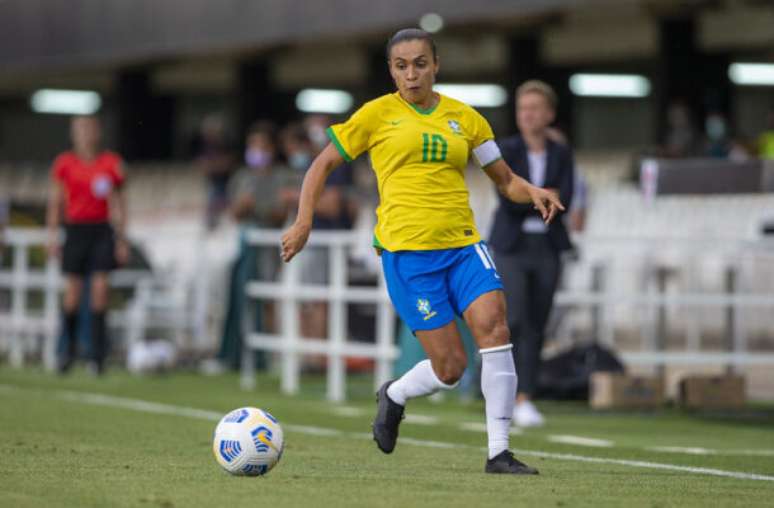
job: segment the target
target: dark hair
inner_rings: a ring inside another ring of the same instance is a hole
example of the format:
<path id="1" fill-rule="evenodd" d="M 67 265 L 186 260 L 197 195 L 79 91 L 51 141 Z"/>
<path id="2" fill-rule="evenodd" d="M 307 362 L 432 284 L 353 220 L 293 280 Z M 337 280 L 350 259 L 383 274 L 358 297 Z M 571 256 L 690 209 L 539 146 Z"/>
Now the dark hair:
<path id="1" fill-rule="evenodd" d="M 272 121 L 264 119 L 260 119 L 253 122 L 250 126 L 247 133 L 247 137 L 254 135 L 263 135 L 273 141 L 276 135 L 276 129 L 275 125 Z"/>
<path id="2" fill-rule="evenodd" d="M 414 40 L 420 40 L 425 41 L 430 45 L 433 57 L 433 60 L 437 60 L 437 56 L 436 47 L 431 35 L 427 32 L 421 29 L 415 28 L 408 28 L 397 31 L 388 41 L 386 48 L 386 54 L 388 62 L 389 62 L 392 47 L 399 43 Z"/>
<path id="3" fill-rule="evenodd" d="M 289 124 L 281 131 L 280 136 L 283 141 L 294 141 L 301 144 L 305 144 L 310 143 L 310 140 L 307 131 L 301 122 L 294 122 Z"/>

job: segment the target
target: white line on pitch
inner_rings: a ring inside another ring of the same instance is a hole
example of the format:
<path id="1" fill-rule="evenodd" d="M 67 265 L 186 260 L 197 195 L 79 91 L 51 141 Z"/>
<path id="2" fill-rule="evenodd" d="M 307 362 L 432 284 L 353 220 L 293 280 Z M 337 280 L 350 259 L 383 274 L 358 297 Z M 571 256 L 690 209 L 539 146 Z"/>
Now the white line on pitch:
<path id="1" fill-rule="evenodd" d="M 359 417 L 365 414 L 364 410 L 356 407 L 348 406 L 333 406 L 332 411 L 335 415 L 345 417 Z"/>
<path id="2" fill-rule="evenodd" d="M 658 446 L 646 448 L 646 450 L 659 452 L 678 453 L 697 455 L 709 455 L 719 453 L 715 450 L 698 447 L 688 447 L 666 446 Z"/>
<path id="3" fill-rule="evenodd" d="M 217 412 L 153 402 L 143 400 L 84 392 L 55 390 L 37 391 L 0 383 L 0 388 L 4 391 L 36 391 L 44 395 L 50 395 L 58 399 L 94 405 L 120 408 L 142 412 L 187 417 L 217 422 L 223 415 Z M 740 479 L 764 481 L 774 481 L 774 476 L 707 468 L 684 466 L 643 461 L 593 457 L 578 455 L 514 449 L 515 453 L 519 455 L 541 457 L 551 459 L 592 463 L 620 465 L 638 468 L 657 469 Z M 361 438 L 368 437 L 362 433 L 345 432 L 333 429 L 319 427 L 291 425 L 283 422 L 282 425 L 290 431 L 307 434 Z M 439 448 L 470 449 L 487 449 L 464 444 L 401 438 L 401 442 L 412 445 Z"/>
<path id="4" fill-rule="evenodd" d="M 406 413 L 404 423 L 423 425 L 435 425 L 439 423 L 439 418 L 433 416 L 418 414 Z"/>
<path id="5" fill-rule="evenodd" d="M 565 435 L 551 435 L 547 437 L 548 441 L 556 443 L 577 445 L 581 446 L 598 447 L 612 447 L 614 443 L 608 440 L 583 437 L 579 436 Z"/>

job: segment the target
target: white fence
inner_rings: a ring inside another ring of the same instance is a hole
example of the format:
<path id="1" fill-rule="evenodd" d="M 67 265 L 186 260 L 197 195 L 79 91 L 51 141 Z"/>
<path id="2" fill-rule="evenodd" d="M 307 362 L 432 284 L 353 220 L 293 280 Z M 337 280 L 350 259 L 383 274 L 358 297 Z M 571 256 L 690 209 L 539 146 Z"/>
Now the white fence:
<path id="1" fill-rule="evenodd" d="M 570 283 L 557 294 L 557 306 L 572 310 L 557 335 L 573 338 L 573 331 L 593 329 L 594 338 L 620 351 L 626 363 L 661 366 L 671 364 L 715 364 L 736 367 L 774 364 L 774 249 L 771 243 L 679 238 L 618 238 L 587 237 L 579 241 L 582 259 L 570 269 Z M 281 389 L 288 394 L 299 391 L 302 354 L 317 354 L 327 356 L 327 398 L 338 401 L 346 398 L 346 357 L 370 357 L 376 362 L 375 386 L 389 379 L 398 351 L 395 345 L 395 317 L 380 273 L 376 287 L 348 286 L 350 267 L 347 258 L 354 249 L 362 247 L 363 236 L 353 232 L 314 232 L 308 245 L 328 248 L 328 284 L 305 284 L 300 279 L 301 266 L 297 260 L 281 267 L 278 282 L 250 281 L 245 289 L 248 298 L 278 301 L 279 318 L 277 334 L 254 332 L 249 311 L 243 324 L 246 335 L 241 378 L 244 387 L 255 385 L 252 350 L 274 351 L 280 356 Z M 0 290 L 11 293 L 8 307 L 0 307 L 0 352 L 7 352 L 12 365 L 22 365 L 27 353 L 41 351 L 45 366 L 54 367 L 59 309 L 60 277 L 56 263 L 47 263 L 43 269 L 30 267 L 30 247 L 45 244 L 45 232 L 38 230 L 9 229 L 3 239 L 12 249 L 10 270 L 0 269 Z M 148 279 L 149 272 L 118 270 L 111 275 L 112 285 L 138 289 L 130 309 L 112 312 L 109 317 L 110 326 L 130 326 L 126 337 L 139 337 L 155 304 L 168 327 L 191 327 L 195 336 L 205 334 L 200 318 L 207 308 L 207 298 L 193 298 L 197 303 L 193 311 L 180 313 L 185 291 L 167 312 L 168 298 L 158 304 L 159 284 L 164 285 L 163 278 Z M 374 343 L 348 341 L 347 317 L 348 303 L 367 303 L 376 306 L 376 334 Z M 312 301 L 328 302 L 328 338 L 300 338 L 299 304 Z M 279 249 L 280 231 L 255 230 L 248 233 L 248 242 L 257 247 Z M 668 344 L 669 328 L 677 325 L 687 332 L 683 348 Z M 710 348 L 701 343 L 700 334 L 709 327 L 723 338 L 722 344 Z M 27 295 L 31 290 L 43 292 L 42 308 L 30 309 Z M 634 346 L 622 340 L 621 331 L 636 331 L 640 342 Z M 709 288 L 695 279 L 708 276 L 728 282 Z M 764 347 L 750 345 L 750 336 L 767 336 Z M 208 260 L 201 259 L 204 270 Z M 676 276 L 680 283 L 670 283 Z"/>
<path id="2" fill-rule="evenodd" d="M 0 352 L 7 352 L 10 365 L 18 367 L 22 366 L 28 353 L 40 353 L 45 367 L 49 369 L 55 368 L 60 317 L 59 299 L 62 288 L 62 279 L 58 263 L 48 259 L 43 268 L 33 268 L 30 263 L 30 249 L 36 246 L 41 247 L 46 245 L 47 235 L 46 230 L 27 228 L 9 228 L 3 235 L 2 242 L 12 250 L 9 270 L 0 267 L 0 289 L 10 292 L 8 306 L 0 306 Z M 146 328 L 152 325 L 159 325 L 173 329 L 179 336 L 181 330 L 194 329 L 194 335 L 203 335 L 204 324 L 191 317 L 204 312 L 183 313 L 180 299 L 169 298 L 171 291 L 170 284 L 162 277 L 154 277 L 149 271 L 124 269 L 113 271 L 110 276 L 110 287 L 134 289 L 134 295 L 127 309 L 113 310 L 107 315 L 110 327 L 124 329 L 127 342 L 140 340 Z M 42 309 L 30 309 L 28 295 L 31 291 L 40 291 L 42 295 Z M 166 323 L 157 323 L 150 319 L 154 311 L 164 312 Z"/>
<path id="3" fill-rule="evenodd" d="M 340 402 L 346 398 L 346 369 L 345 358 L 349 356 L 372 358 L 375 362 L 375 387 L 390 379 L 392 372 L 392 364 L 398 353 L 395 343 L 395 321 L 394 312 L 385 288 L 383 276 L 379 275 L 378 287 L 352 287 L 348 285 L 348 251 L 362 244 L 363 236 L 353 232 L 315 232 L 306 247 L 322 246 L 329 250 L 328 267 L 320 266 L 319 270 L 327 270 L 329 284 L 303 284 L 300 279 L 301 265 L 298 258 L 283 267 L 278 282 L 255 281 L 247 283 L 246 292 L 248 297 L 253 299 L 276 300 L 280 301 L 280 316 L 279 329 L 276 334 L 257 333 L 252 330 L 253 321 L 251 312 L 246 312 L 244 350 L 242 356 L 242 385 L 247 388 L 254 386 L 253 356 L 250 351 L 254 349 L 279 352 L 281 359 L 281 390 L 286 393 L 298 393 L 301 367 L 300 354 L 322 354 L 327 356 L 327 399 Z M 354 342 L 347 340 L 347 303 L 370 303 L 377 306 L 375 343 Z M 311 301 L 328 301 L 328 338 L 299 338 L 299 303 Z M 253 230 L 247 234 L 247 243 L 259 247 L 278 248 L 281 236 L 279 231 Z"/>
<path id="4" fill-rule="evenodd" d="M 708 364 L 726 365 L 730 369 L 747 365 L 774 365 L 774 319 L 770 311 L 774 306 L 774 245 L 770 240 L 746 241 L 720 239 L 676 237 L 627 238 L 619 237 L 581 237 L 578 242 L 582 256 L 581 262 L 569 269 L 598 279 L 582 285 L 571 285 L 557 294 L 556 305 L 591 310 L 594 317 L 594 338 L 620 351 L 625 363 L 663 366 L 669 364 L 691 365 Z M 637 331 L 640 337 L 639 349 L 622 348 L 616 330 Z M 750 351 L 748 338 L 751 332 L 767 335 L 772 346 L 766 351 Z M 667 344 L 674 327 L 685 331 L 684 349 L 678 350 Z M 701 334 L 708 330 L 721 337 L 721 344 L 710 350 L 701 344 Z M 715 279 L 709 284 L 703 278 Z"/>
<path id="5" fill-rule="evenodd" d="M 749 351 L 745 325 L 739 315 L 744 311 L 774 309 L 774 281 L 770 281 L 767 292 L 751 292 L 741 286 L 715 293 L 689 287 L 680 287 L 678 292 L 667 291 L 659 277 L 664 263 L 684 268 L 697 256 L 714 254 L 723 257 L 725 266 L 733 268 L 738 281 L 751 276 L 750 256 L 763 255 L 774 264 L 774 257 L 767 248 L 748 242 L 708 242 L 696 239 L 658 239 L 586 238 L 578 240 L 584 258 L 572 269 L 588 275 L 594 272 L 605 274 L 605 281 L 567 287 L 557 293 L 556 306 L 572 307 L 576 314 L 596 315 L 598 340 L 617 349 L 616 322 L 621 320 L 621 308 L 629 308 L 629 313 L 624 316 L 631 328 L 639 328 L 641 340 L 638 349 L 620 351 L 625 363 L 662 367 L 669 364 L 692 365 L 718 364 L 736 368 L 747 365 L 774 365 L 774 352 Z M 245 387 L 253 386 L 254 378 L 251 349 L 279 352 L 281 359 L 282 390 L 288 394 L 299 391 L 300 353 L 324 354 L 328 357 L 328 399 L 338 401 L 345 399 L 346 374 L 343 358 L 347 356 L 363 356 L 376 359 L 375 386 L 390 378 L 391 362 L 398 355 L 394 345 L 393 314 L 381 275 L 378 288 L 347 287 L 347 250 L 362 242 L 362 236 L 351 233 L 315 232 L 310 238 L 310 246 L 323 246 L 330 249 L 329 265 L 330 285 L 302 284 L 299 280 L 300 263 L 292 262 L 284 267 L 279 282 L 250 282 L 246 289 L 248 297 L 279 301 L 281 318 L 277 334 L 254 333 L 247 327 L 242 380 Z M 724 331 L 730 333 L 721 350 L 704 350 L 695 332 L 687 342 L 684 351 L 667 348 L 667 311 L 683 312 L 682 321 L 696 322 L 696 310 L 704 308 L 723 310 L 732 322 Z M 369 302 L 378 305 L 377 339 L 374 345 L 346 341 L 346 302 Z M 328 339 L 299 339 L 299 302 L 326 301 L 329 305 Z M 253 230 L 249 235 L 249 244 L 265 248 L 278 248 L 281 232 Z M 640 287 L 631 287 L 623 276 L 653 279 Z M 585 326 L 570 319 L 570 326 Z"/>

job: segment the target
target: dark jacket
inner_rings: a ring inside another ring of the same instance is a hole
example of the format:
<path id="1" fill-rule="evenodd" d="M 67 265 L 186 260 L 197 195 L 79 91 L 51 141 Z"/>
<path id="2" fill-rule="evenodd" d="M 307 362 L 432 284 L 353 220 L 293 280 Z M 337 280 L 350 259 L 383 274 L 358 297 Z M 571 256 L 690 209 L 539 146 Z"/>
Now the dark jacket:
<path id="1" fill-rule="evenodd" d="M 507 253 L 516 250 L 523 235 L 522 223 L 529 216 L 539 216 L 539 212 L 530 204 L 513 203 L 498 192 L 499 204 L 494 217 L 489 243 L 494 250 Z M 559 190 L 560 199 L 566 210 L 569 210 L 573 193 L 574 177 L 574 163 L 572 151 L 566 146 L 547 140 L 546 145 L 547 158 L 544 188 L 554 188 Z M 516 174 L 529 181 L 530 177 L 526 144 L 520 135 L 503 139 L 498 142 L 503 158 Z M 568 250 L 572 248 L 568 233 L 563 222 L 561 214 L 557 214 L 549 226 L 547 234 L 550 241 L 557 251 Z"/>

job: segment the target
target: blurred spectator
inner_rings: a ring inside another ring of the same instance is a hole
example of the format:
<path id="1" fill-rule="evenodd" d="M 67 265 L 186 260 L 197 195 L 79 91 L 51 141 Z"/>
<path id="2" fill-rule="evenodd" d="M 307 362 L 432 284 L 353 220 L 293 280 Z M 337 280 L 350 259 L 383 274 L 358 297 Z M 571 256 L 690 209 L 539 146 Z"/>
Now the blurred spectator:
<path id="1" fill-rule="evenodd" d="M 743 161 L 748 159 L 749 157 L 745 149 L 739 144 L 733 141 L 729 136 L 726 118 L 720 112 L 710 112 L 705 119 L 705 143 L 703 155 L 707 157 L 714 158 L 729 159 L 735 161 Z"/>
<path id="2" fill-rule="evenodd" d="M 234 152 L 228 140 L 224 118 L 218 114 L 210 114 L 203 119 L 198 135 L 193 142 L 193 150 L 194 162 L 198 170 L 204 174 L 207 182 L 207 204 L 205 221 L 208 231 L 213 229 L 217 226 L 221 213 L 228 208 L 227 184 L 236 164 Z"/>
<path id="3" fill-rule="evenodd" d="M 279 258 L 277 249 L 257 248 L 247 244 L 246 233 L 251 228 L 278 228 L 286 221 L 290 206 L 295 206 L 295 196 L 287 192 L 289 171 L 277 164 L 277 154 L 274 125 L 268 121 L 259 121 L 252 125 L 246 137 L 245 164 L 232 178 L 228 185 L 229 209 L 231 215 L 239 226 L 239 252 L 231 270 L 229 297 L 218 359 L 222 365 L 235 369 L 239 367 L 242 348 L 242 314 L 247 303 L 244 291 L 245 284 L 251 279 L 272 280 L 279 269 Z M 256 302 L 256 328 L 273 329 L 273 306 Z"/>
<path id="4" fill-rule="evenodd" d="M 93 368 L 98 375 L 103 372 L 108 346 L 106 315 L 108 292 L 108 274 L 114 267 L 128 263 L 130 253 L 126 233 L 127 208 L 123 188 L 126 179 L 120 155 L 101 149 L 101 123 L 94 116 L 80 116 L 72 119 L 70 132 L 74 150 L 61 153 L 54 162 L 51 173 L 52 180 L 48 203 L 47 220 L 49 235 L 48 250 L 49 256 L 60 257 L 59 225 L 65 223 L 65 242 L 61 251 L 62 269 L 65 275 L 62 328 L 66 333 L 67 345 L 64 357 L 59 365 L 59 372 L 67 372 L 76 358 L 77 350 L 78 311 L 86 279 L 90 281 L 91 331 Z M 65 214 L 64 221 L 60 220 L 61 207 Z"/>
<path id="5" fill-rule="evenodd" d="M 560 254 L 572 247 L 562 216 L 558 217 L 550 224 L 545 224 L 532 204 L 517 204 L 498 194 L 500 204 L 495 214 L 490 241 L 505 290 L 511 339 L 514 344 L 514 361 L 519 379 L 516 403 L 513 415 L 514 422 L 520 426 L 538 426 L 544 423 L 543 417 L 532 402 L 536 391 L 545 331 L 560 273 Z M 552 88 L 544 82 L 534 80 L 523 83 L 516 91 L 516 120 L 521 134 L 500 140 L 499 145 L 504 159 L 517 174 L 537 186 L 551 189 L 558 194 L 562 203 L 569 208 L 572 202 L 574 179 L 574 165 L 572 152 L 567 146 L 553 140 L 557 133 L 547 130 L 555 117 L 557 98 Z"/>
<path id="6" fill-rule="evenodd" d="M 10 206 L 9 202 L 1 192 L 0 194 L 0 266 L 2 266 L 3 258 L 5 247 L 5 230 L 10 221 Z M 0 309 L 4 307 L 3 302 L 0 300 Z"/>
<path id="7" fill-rule="evenodd" d="M 351 190 L 353 183 L 353 173 L 351 165 L 343 164 L 329 175 L 315 211 L 312 228 L 316 230 L 350 230 L 353 224 Z M 282 134 L 282 143 L 284 152 L 291 170 L 299 179 L 295 187 L 297 200 L 301 181 L 312 160 L 328 144 L 327 135 L 324 141 L 320 134 L 324 134 L 329 122 L 326 116 L 315 115 L 306 119 L 305 124 L 292 124 L 286 127 Z M 328 284 L 329 253 L 327 248 L 310 246 L 299 254 L 301 266 L 301 280 L 306 283 Z M 327 305 L 323 302 L 314 302 L 302 305 L 301 331 L 303 335 L 309 337 L 327 337 Z"/>
<path id="8" fill-rule="evenodd" d="M 4 232 L 6 228 L 10 221 L 10 204 L 8 199 L 3 195 L 5 194 L 0 194 L 0 260 L 2 259 L 3 249 Z"/>
<path id="9" fill-rule="evenodd" d="M 675 101 L 668 106 L 667 115 L 667 121 L 665 141 L 663 150 L 664 156 L 677 158 L 694 156 L 696 152 L 697 137 L 689 108 L 683 103 L 679 101 Z"/>
<path id="10" fill-rule="evenodd" d="M 279 228 L 285 221 L 291 206 L 295 206 L 295 196 L 287 191 L 288 186 L 292 183 L 289 171 L 277 163 L 277 151 L 274 125 L 268 121 L 259 121 L 252 125 L 247 135 L 244 159 L 245 165 L 234 175 L 228 186 L 229 212 L 240 226 L 249 227 Z"/>
<path id="11" fill-rule="evenodd" d="M 767 118 L 767 125 L 766 130 L 761 133 L 758 139 L 758 154 L 761 159 L 770 160 L 774 160 L 774 108 L 769 110 Z"/>

